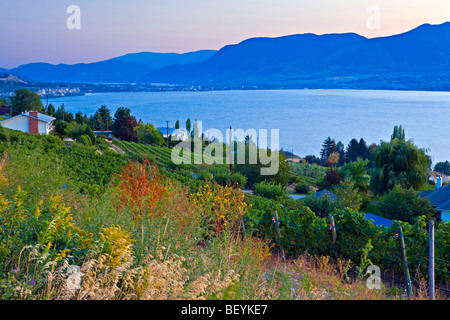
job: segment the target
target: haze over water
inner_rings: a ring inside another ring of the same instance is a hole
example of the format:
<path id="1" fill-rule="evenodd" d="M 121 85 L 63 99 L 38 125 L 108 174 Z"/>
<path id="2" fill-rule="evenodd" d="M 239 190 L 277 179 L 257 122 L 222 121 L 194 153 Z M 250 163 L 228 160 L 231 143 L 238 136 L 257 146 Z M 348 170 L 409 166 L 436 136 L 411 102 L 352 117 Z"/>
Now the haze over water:
<path id="1" fill-rule="evenodd" d="M 319 156 L 322 143 L 328 136 L 347 145 L 352 138 L 364 138 L 367 144 L 378 143 L 382 140 L 389 141 L 394 125 L 401 125 L 405 128 L 406 138 L 411 139 L 420 147 L 428 149 L 428 154 L 432 156 L 433 164 L 440 161 L 450 160 L 450 134 L 448 130 L 450 122 L 450 92 L 383 91 L 369 90 L 256 90 L 252 91 L 161 92 L 113 93 L 97 93 L 83 96 L 48 99 L 56 108 L 64 103 L 65 110 L 75 113 L 81 110 L 84 114 L 91 115 L 102 105 L 106 105 L 113 114 L 118 107 L 129 107 L 137 120 L 165 127 L 167 119 L 171 128 L 178 119 L 183 129 L 187 118 L 191 118 L 192 124 L 195 119 L 202 121 L 203 132 L 212 128 L 221 130 L 225 137 L 225 130 L 231 126 L 235 129 L 279 129 L 280 135 L 280 146 L 285 150 L 292 150 L 301 157 L 311 154 Z"/>

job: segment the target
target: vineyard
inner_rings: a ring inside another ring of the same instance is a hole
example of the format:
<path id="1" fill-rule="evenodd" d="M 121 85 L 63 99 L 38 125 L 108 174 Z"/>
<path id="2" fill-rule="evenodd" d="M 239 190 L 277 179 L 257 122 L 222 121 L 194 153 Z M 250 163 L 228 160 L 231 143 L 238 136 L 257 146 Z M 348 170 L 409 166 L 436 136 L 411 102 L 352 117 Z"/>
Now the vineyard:
<path id="1" fill-rule="evenodd" d="M 125 151 L 126 155 L 130 160 L 137 161 L 141 161 L 145 158 L 151 160 L 155 160 L 158 165 L 162 165 L 167 167 L 171 166 L 172 162 L 171 158 L 172 150 L 165 147 L 154 146 L 152 145 L 133 142 L 124 141 L 115 139 L 113 143 Z M 205 154 L 201 156 L 192 152 L 191 159 L 191 164 L 186 164 L 184 165 L 191 169 L 195 169 L 196 167 L 195 163 L 203 163 L 207 162 L 212 163 L 212 158 Z M 227 165 L 217 165 L 213 165 L 225 168 Z M 179 155 L 182 156 L 182 153 Z"/>
<path id="2" fill-rule="evenodd" d="M 296 209 L 283 206 L 275 201 L 247 194 L 246 199 L 250 206 L 248 213 L 244 217 L 244 227 L 247 236 L 251 235 L 269 239 L 277 251 L 283 250 L 287 258 L 293 258 L 306 252 L 314 256 L 326 256 L 343 258 L 351 261 L 361 273 L 370 265 L 376 265 L 389 274 L 402 275 L 402 266 L 398 227 L 402 226 L 409 268 L 414 282 L 418 282 L 420 277 L 427 278 L 428 268 L 428 239 L 427 222 L 424 217 L 419 217 L 413 225 L 396 220 L 391 227 L 377 226 L 364 217 L 364 213 L 356 212 L 348 208 L 344 210 L 337 210 L 333 215 L 335 224 L 331 226 L 328 217 L 324 218 L 319 217 L 307 207 Z M 436 251 L 436 280 L 445 286 L 450 282 L 450 224 L 446 222 L 440 222 L 435 234 Z M 332 237 L 332 228 L 337 232 L 337 241 L 333 244 Z M 281 238 L 277 239 L 276 228 L 280 231 Z"/>

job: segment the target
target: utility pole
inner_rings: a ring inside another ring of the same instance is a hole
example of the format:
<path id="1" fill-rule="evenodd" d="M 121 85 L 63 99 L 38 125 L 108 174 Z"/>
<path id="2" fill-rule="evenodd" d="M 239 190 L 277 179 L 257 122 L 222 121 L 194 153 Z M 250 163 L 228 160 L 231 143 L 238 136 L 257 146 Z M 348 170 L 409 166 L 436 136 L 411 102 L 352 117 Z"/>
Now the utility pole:
<path id="1" fill-rule="evenodd" d="M 230 171 L 232 175 L 233 173 L 233 151 L 234 147 L 233 149 L 232 138 L 232 126 L 230 126 L 230 136 L 229 140 L 230 144 Z"/>
<path id="2" fill-rule="evenodd" d="M 408 265 L 406 254 L 405 245 L 403 236 L 402 227 L 400 226 L 398 228 L 399 230 L 399 234 L 398 234 L 400 245 L 401 253 L 402 255 L 403 267 L 404 277 L 405 275 L 406 288 L 409 301 L 410 300 L 412 296 L 412 292 L 410 275 Z"/>
<path id="3" fill-rule="evenodd" d="M 166 136 L 167 140 L 167 148 L 169 148 L 169 124 L 168 126 L 169 121 L 166 121 L 167 125 L 167 138 Z"/>
<path id="4" fill-rule="evenodd" d="M 282 260 L 285 264 L 286 261 L 284 249 L 281 242 L 281 233 L 279 228 L 279 224 L 278 215 L 276 210 L 274 210 L 274 216 L 273 220 L 275 224 L 276 231 L 277 237 L 279 244 L 280 253 L 282 256 Z"/>
<path id="5" fill-rule="evenodd" d="M 434 256 L 434 221 L 430 219 L 429 224 L 429 276 L 429 300 L 434 300 L 435 298 L 435 281 L 434 268 L 435 270 L 434 261 L 435 257 Z"/>

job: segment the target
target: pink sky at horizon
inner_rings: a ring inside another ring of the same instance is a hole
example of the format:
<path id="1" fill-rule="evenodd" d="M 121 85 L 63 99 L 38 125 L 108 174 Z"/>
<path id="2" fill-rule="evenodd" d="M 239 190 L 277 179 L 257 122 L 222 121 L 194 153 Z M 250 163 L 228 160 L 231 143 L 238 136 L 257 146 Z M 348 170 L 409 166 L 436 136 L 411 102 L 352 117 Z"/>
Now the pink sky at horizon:
<path id="1" fill-rule="evenodd" d="M 408 31 L 424 23 L 440 24 L 450 20 L 450 1 L 446 0 L 301 0 L 155 0 L 99 0 L 95 1 L 81 0 L 66 0 L 14 1 L 0 0 L 0 68 L 13 68 L 22 64 L 34 62 L 61 63 L 86 63 L 104 60 L 129 53 L 146 51 L 151 52 L 174 52 L 181 53 L 205 49 L 217 50 L 228 44 L 234 44 L 253 37 L 274 37 L 292 34 L 311 33 L 321 34 L 354 32 L 369 38 L 392 35 Z M 70 30 L 66 27 L 67 7 L 73 4 L 81 8 L 81 30 Z M 367 22 L 372 15 L 368 11 L 370 5 L 380 9 L 380 29 L 368 29 Z"/>

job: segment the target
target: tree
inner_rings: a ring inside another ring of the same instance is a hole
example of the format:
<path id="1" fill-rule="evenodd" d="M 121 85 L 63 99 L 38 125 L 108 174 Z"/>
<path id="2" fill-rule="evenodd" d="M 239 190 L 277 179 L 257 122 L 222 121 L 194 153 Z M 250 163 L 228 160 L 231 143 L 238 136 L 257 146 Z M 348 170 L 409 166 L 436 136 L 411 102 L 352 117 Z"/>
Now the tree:
<path id="1" fill-rule="evenodd" d="M 338 165 L 342 166 L 345 162 L 345 148 L 344 144 L 340 141 L 338 141 L 338 143 L 336 145 L 336 151 L 339 155 L 339 158 Z"/>
<path id="2" fill-rule="evenodd" d="M 449 175 L 450 173 L 450 165 L 449 161 L 444 161 L 446 162 L 438 162 L 434 167 L 434 171 L 436 171 L 445 174 Z"/>
<path id="3" fill-rule="evenodd" d="M 357 160 L 346 164 L 339 169 L 339 172 L 343 179 L 349 179 L 354 182 L 357 188 L 362 191 L 366 191 L 369 186 L 370 177 L 367 173 L 366 167 L 370 161 L 368 159 L 364 160 L 357 158 Z"/>
<path id="4" fill-rule="evenodd" d="M 56 120 L 55 122 L 55 126 L 54 131 L 60 138 L 64 138 L 67 134 L 69 129 L 69 125 L 66 121 L 60 120 Z"/>
<path id="5" fill-rule="evenodd" d="M 359 190 L 354 181 L 353 182 L 350 178 L 346 178 L 342 183 L 336 186 L 333 192 L 337 195 L 339 203 L 344 207 L 348 207 L 356 211 L 360 209 L 363 201 Z"/>
<path id="6" fill-rule="evenodd" d="M 116 110 L 112 126 L 112 130 L 115 137 L 122 140 L 129 141 L 134 141 L 136 138 L 136 131 L 133 129 L 138 125 L 134 116 L 131 116 L 131 110 L 125 107 L 121 107 Z"/>
<path id="7" fill-rule="evenodd" d="M 33 92 L 27 89 L 19 89 L 15 91 L 15 95 L 11 97 L 12 111 L 13 115 L 17 115 L 27 111 L 31 110 L 43 113 L 46 112 L 39 95 L 35 92 Z"/>
<path id="8" fill-rule="evenodd" d="M 189 117 L 186 122 L 186 129 L 190 134 L 191 130 L 191 121 Z"/>
<path id="9" fill-rule="evenodd" d="M 345 154 L 346 162 L 350 162 L 355 161 L 358 157 L 360 149 L 359 144 L 357 140 L 353 138 L 349 143 L 347 146 Z"/>
<path id="10" fill-rule="evenodd" d="M 153 125 L 154 124 L 141 124 L 136 127 L 135 126 L 137 142 L 142 143 L 143 143 L 155 145 L 160 146 L 164 143 L 164 139 L 160 131 L 156 129 Z"/>
<path id="11" fill-rule="evenodd" d="M 404 128 L 401 127 L 403 126 L 395 126 L 393 130 L 393 134 L 391 136 L 391 141 L 395 139 L 397 139 L 401 141 L 405 141 L 405 132 Z"/>
<path id="12" fill-rule="evenodd" d="M 56 111 L 54 115 L 54 118 L 55 116 L 56 120 L 60 120 L 65 121 L 70 123 L 71 122 L 75 119 L 72 113 L 70 112 L 65 111 L 64 105 L 61 105 Z"/>
<path id="13" fill-rule="evenodd" d="M 325 162 L 332 153 L 336 152 L 336 145 L 335 140 L 331 139 L 331 137 L 328 137 L 324 142 L 322 145 L 322 148 L 320 153 L 320 157 L 322 162 Z"/>
<path id="14" fill-rule="evenodd" d="M 112 125 L 113 120 L 112 122 L 111 111 L 104 105 L 102 105 L 96 112 L 94 115 L 95 125 L 95 129 L 98 130 L 110 130 Z"/>
<path id="15" fill-rule="evenodd" d="M 54 108 L 53 104 L 49 104 L 46 111 L 46 114 L 50 116 L 54 116 L 56 111 L 55 106 Z"/>
<path id="16" fill-rule="evenodd" d="M 179 120 L 177 120 L 174 127 L 176 128 L 174 129 L 180 129 L 180 124 Z"/>
<path id="17" fill-rule="evenodd" d="M 368 150 L 369 150 L 365 141 L 363 138 L 361 138 L 358 145 L 358 157 L 362 159 L 368 159 L 369 157 L 369 155 Z"/>
<path id="18" fill-rule="evenodd" d="M 335 152 L 334 152 L 330 154 L 324 164 L 324 166 L 329 167 L 333 167 L 334 165 L 338 163 L 340 158 L 339 153 Z"/>
<path id="19" fill-rule="evenodd" d="M 425 150 L 421 149 L 414 145 L 412 141 L 406 141 L 404 138 L 404 129 L 400 135 L 400 131 L 397 126 L 394 130 L 393 139 L 389 142 L 381 142 L 379 147 L 372 150 L 372 159 L 374 167 L 372 171 L 370 182 L 370 188 L 376 195 L 382 195 L 393 189 L 397 185 L 407 189 L 419 190 L 427 186 L 427 171 L 431 164 L 430 158 L 425 154 Z"/>
<path id="20" fill-rule="evenodd" d="M 81 124 L 85 123 L 85 119 L 83 113 L 80 111 L 75 114 L 75 120 L 77 124 Z"/>
<path id="21" fill-rule="evenodd" d="M 430 203 L 428 198 L 424 197 L 425 198 L 420 197 L 419 193 L 412 189 L 405 189 L 398 185 L 394 189 L 381 199 L 379 203 L 379 210 L 382 216 L 390 219 L 404 221 L 412 224 L 414 223 L 414 219 L 420 216 L 425 215 L 428 220 L 432 219 L 436 212 L 434 208 Z"/>
<path id="22" fill-rule="evenodd" d="M 337 168 L 331 167 L 329 167 L 326 173 L 325 178 L 325 186 L 328 187 L 336 185 L 340 183 L 341 181 L 341 177 Z"/>

